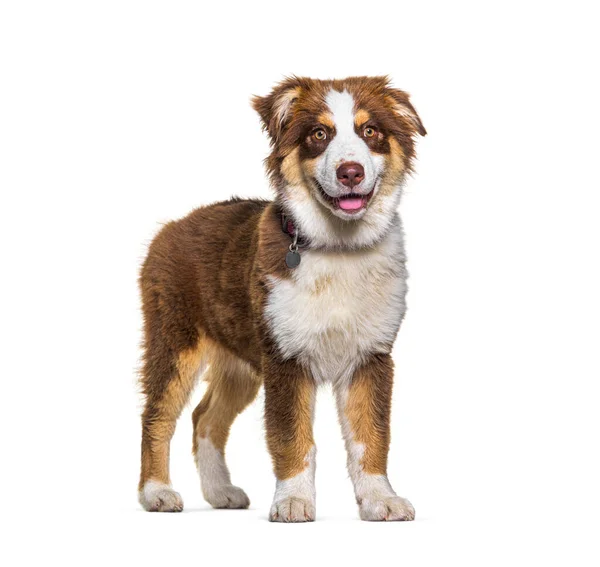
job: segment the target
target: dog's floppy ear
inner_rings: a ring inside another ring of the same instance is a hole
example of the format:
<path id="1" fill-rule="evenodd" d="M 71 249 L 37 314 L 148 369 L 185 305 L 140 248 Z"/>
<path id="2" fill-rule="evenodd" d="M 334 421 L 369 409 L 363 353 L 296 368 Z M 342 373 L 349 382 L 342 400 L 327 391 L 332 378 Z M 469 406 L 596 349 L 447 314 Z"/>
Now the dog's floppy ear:
<path id="1" fill-rule="evenodd" d="M 300 80 L 294 77 L 285 80 L 276 86 L 270 94 L 264 97 L 256 96 L 252 98 L 252 106 L 259 114 L 262 120 L 263 128 L 267 131 L 273 142 L 279 137 L 292 116 L 293 108 L 297 100 L 301 90 Z"/>
<path id="2" fill-rule="evenodd" d="M 409 95 L 405 92 L 401 90 L 389 87 L 386 87 L 385 91 L 389 102 L 390 102 L 395 113 L 404 118 L 410 123 L 421 136 L 425 136 L 427 133 L 415 109 L 409 100 Z"/>

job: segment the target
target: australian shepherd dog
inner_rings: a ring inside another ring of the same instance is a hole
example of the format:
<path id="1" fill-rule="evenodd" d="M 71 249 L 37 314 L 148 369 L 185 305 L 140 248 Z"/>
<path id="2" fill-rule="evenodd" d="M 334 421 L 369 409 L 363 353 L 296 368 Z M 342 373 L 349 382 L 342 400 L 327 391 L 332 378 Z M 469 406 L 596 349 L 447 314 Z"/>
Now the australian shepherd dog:
<path id="1" fill-rule="evenodd" d="M 354 77 L 341 80 L 318 80 L 294 77 L 279 83 L 269 95 L 252 99 L 272 146 L 265 164 L 276 195 L 273 201 L 234 199 L 199 208 L 181 220 L 167 224 L 153 240 L 140 275 L 144 322 L 144 354 L 141 381 L 146 401 L 142 417 L 141 474 L 138 497 L 145 510 L 165 512 L 182 511 L 182 497 L 170 486 L 169 447 L 177 420 L 200 375 L 207 383 L 206 394 L 193 412 L 193 450 L 205 499 L 215 508 L 247 508 L 250 500 L 242 489 L 232 484 L 225 458 L 225 448 L 231 424 L 264 386 L 266 434 L 277 483 L 269 519 L 278 522 L 305 522 L 315 520 L 315 448 L 312 427 L 317 386 L 329 381 L 334 391 L 360 517 L 364 520 L 412 520 L 416 514 L 409 501 L 395 494 L 387 475 L 393 371 L 392 347 L 405 312 L 406 272 L 402 225 L 397 212 L 403 184 L 411 169 L 416 135 L 427 133 L 406 93 L 391 87 L 386 77 Z"/>

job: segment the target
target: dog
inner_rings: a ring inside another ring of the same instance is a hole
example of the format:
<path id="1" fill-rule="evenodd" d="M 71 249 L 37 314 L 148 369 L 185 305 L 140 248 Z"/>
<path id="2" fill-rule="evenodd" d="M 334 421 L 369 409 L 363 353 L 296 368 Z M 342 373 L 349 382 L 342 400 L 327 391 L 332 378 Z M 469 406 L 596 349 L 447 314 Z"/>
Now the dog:
<path id="1" fill-rule="evenodd" d="M 405 312 L 406 273 L 402 226 L 397 211 L 404 181 L 412 169 L 416 137 L 427 133 L 406 92 L 391 87 L 387 77 L 353 77 L 341 80 L 317 80 L 292 76 L 277 85 L 269 95 L 251 99 L 271 142 L 271 152 L 265 163 L 276 196 L 274 201 L 233 199 L 197 209 L 181 220 L 167 224 L 152 241 L 140 275 L 144 322 L 144 353 L 141 381 L 145 402 L 142 419 L 140 503 L 148 511 L 174 512 L 183 510 L 182 498 L 169 484 L 169 446 L 177 420 L 200 374 L 207 383 L 207 391 L 193 414 L 193 452 L 199 472 L 204 498 L 215 508 L 247 508 L 250 500 L 242 489 L 232 484 L 224 456 L 229 430 L 236 416 L 255 399 L 260 386 L 264 384 L 266 436 L 276 478 L 276 490 L 268 519 L 278 522 L 303 522 L 315 520 L 315 447 L 312 430 L 316 389 L 321 383 L 331 383 L 335 396 L 360 518 L 373 521 L 415 519 L 414 506 L 393 491 L 387 476 L 393 370 L 391 350 Z"/>

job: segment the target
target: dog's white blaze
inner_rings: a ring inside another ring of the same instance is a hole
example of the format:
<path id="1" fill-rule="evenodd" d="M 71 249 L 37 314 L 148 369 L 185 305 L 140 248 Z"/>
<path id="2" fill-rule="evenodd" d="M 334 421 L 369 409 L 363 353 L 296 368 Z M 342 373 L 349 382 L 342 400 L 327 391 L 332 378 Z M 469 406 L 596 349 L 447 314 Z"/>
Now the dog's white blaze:
<path id="1" fill-rule="evenodd" d="M 384 156 L 372 154 L 364 140 L 355 132 L 355 102 L 353 96 L 346 91 L 340 92 L 331 89 L 326 98 L 326 103 L 332 114 L 336 132 L 335 136 L 321 156 L 316 161 L 316 177 L 326 193 L 335 198 L 347 190 L 337 181 L 337 169 L 344 162 L 354 161 L 362 165 L 365 173 L 365 177 L 361 185 L 361 191 L 368 193 L 374 186 L 384 167 Z"/>
<path id="2" fill-rule="evenodd" d="M 365 142 L 356 132 L 354 126 L 355 113 L 353 96 L 346 91 L 342 92 L 331 90 L 326 97 L 326 101 L 335 122 L 336 134 L 322 155 L 317 158 L 315 166 L 315 177 L 323 189 L 331 196 L 340 196 L 343 188 L 337 179 L 337 169 L 343 161 L 355 161 L 361 164 L 365 171 L 365 178 L 361 185 L 365 188 L 367 194 L 374 186 L 374 193 L 368 208 L 352 215 L 340 210 L 332 211 L 320 196 L 317 187 L 313 188 L 314 196 L 309 196 L 306 187 L 290 185 L 283 188 L 281 196 L 286 208 L 292 215 L 303 234 L 309 238 L 315 247 L 342 247 L 351 249 L 371 246 L 385 235 L 394 219 L 401 195 L 403 176 L 391 191 L 388 185 L 385 194 L 380 194 L 382 176 L 385 169 L 385 159 L 383 155 L 372 153 Z"/>
<path id="3" fill-rule="evenodd" d="M 302 262 L 292 273 L 292 278 L 284 280 L 272 277 L 270 281 L 272 287 L 267 302 L 265 314 L 275 341 L 284 358 L 296 357 L 310 370 L 317 383 L 329 381 L 335 384 L 349 380 L 357 366 L 371 353 L 389 352 L 405 312 L 406 274 L 401 220 L 396 216 L 392 228 L 385 238 L 372 248 L 350 251 L 307 250 L 302 252 Z"/>
<path id="4" fill-rule="evenodd" d="M 276 518 L 275 517 L 282 514 L 282 510 L 286 507 L 285 502 L 289 499 L 297 499 L 305 502 L 305 512 L 310 519 L 314 519 L 314 512 L 316 495 L 315 488 L 316 452 L 316 447 L 312 446 L 305 458 L 306 467 L 302 472 L 290 478 L 283 480 L 277 480 L 276 489 L 270 514 L 272 520 Z"/>
<path id="5" fill-rule="evenodd" d="M 373 169 L 371 163 L 372 157 L 365 141 L 359 137 L 355 130 L 355 102 L 353 96 L 346 91 L 340 92 L 331 89 L 326 98 L 326 103 L 332 114 L 336 132 L 335 136 L 324 153 L 326 160 L 332 167 L 333 171 L 344 161 L 356 161 L 364 166 L 366 175 L 368 169 Z M 369 185 L 366 178 L 365 185 Z"/>

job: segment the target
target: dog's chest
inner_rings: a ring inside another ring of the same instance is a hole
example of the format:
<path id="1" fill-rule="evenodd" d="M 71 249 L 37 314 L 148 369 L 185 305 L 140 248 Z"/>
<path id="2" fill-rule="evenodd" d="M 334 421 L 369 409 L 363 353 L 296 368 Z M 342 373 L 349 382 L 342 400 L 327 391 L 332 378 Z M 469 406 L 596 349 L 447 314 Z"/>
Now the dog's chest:
<path id="1" fill-rule="evenodd" d="M 293 271 L 290 279 L 272 278 L 265 314 L 277 346 L 286 359 L 296 357 L 311 370 L 315 380 L 335 382 L 350 376 L 358 364 L 372 353 L 389 352 L 405 311 L 406 273 L 401 229 L 397 229 L 373 249 L 347 252 L 303 251 L 301 264 Z"/>

